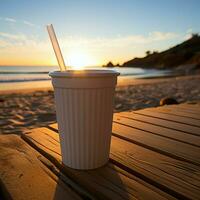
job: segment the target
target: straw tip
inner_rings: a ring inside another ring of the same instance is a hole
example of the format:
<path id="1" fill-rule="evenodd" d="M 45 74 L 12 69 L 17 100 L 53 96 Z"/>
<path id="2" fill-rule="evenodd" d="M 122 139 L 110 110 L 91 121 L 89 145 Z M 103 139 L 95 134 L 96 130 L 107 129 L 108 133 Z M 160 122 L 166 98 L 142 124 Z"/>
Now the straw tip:
<path id="1" fill-rule="evenodd" d="M 47 24 L 47 26 L 52 26 L 52 24 Z"/>

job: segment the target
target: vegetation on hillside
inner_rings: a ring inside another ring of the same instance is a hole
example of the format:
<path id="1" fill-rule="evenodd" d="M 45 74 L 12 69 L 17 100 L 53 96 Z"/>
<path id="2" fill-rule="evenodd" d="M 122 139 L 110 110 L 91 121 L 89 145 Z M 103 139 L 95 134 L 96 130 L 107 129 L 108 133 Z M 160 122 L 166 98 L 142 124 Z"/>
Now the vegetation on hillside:
<path id="1" fill-rule="evenodd" d="M 143 58 L 135 58 L 129 61 L 126 62 L 121 66 L 126 67 L 130 67 L 155 68 L 163 69 L 176 67 L 182 65 L 187 65 L 191 64 L 195 65 L 200 66 L 200 36 L 197 34 L 193 34 L 191 38 L 184 42 L 165 51 L 158 53 L 159 52 L 154 52 L 152 53 L 149 51 L 146 52 L 146 56 Z"/>
<path id="2" fill-rule="evenodd" d="M 200 68 L 200 36 L 197 34 L 192 34 L 192 37 L 182 43 L 162 52 L 158 53 L 157 51 L 152 51 L 154 52 L 148 51 L 146 52 L 146 56 L 142 58 L 135 58 L 126 62 L 120 66 L 123 67 L 132 67 L 149 68 L 166 69 L 180 67 L 185 67 Z M 110 62 L 109 61 L 108 65 L 104 65 L 107 67 L 114 67 L 114 65 Z"/>

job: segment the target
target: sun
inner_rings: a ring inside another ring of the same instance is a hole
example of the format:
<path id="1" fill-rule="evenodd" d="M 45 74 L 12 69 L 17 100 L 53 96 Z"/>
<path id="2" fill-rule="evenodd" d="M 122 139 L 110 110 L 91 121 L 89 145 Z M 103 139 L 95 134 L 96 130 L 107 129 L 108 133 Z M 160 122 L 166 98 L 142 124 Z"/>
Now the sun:
<path id="1" fill-rule="evenodd" d="M 74 69 L 83 69 L 84 67 L 91 66 L 94 64 L 94 58 L 86 51 L 80 50 L 76 50 L 77 49 L 73 50 L 70 50 L 72 51 L 68 52 L 66 59 L 66 64 L 73 68 Z"/>

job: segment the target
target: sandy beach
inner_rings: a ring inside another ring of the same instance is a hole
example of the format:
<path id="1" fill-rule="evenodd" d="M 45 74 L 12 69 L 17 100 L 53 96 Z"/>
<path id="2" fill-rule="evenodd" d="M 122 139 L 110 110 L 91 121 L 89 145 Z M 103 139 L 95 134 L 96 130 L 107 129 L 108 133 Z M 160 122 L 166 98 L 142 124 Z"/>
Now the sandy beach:
<path id="1" fill-rule="evenodd" d="M 125 78 L 119 80 L 115 96 L 115 105 L 114 112 L 137 110 L 143 108 L 159 106 L 159 103 L 162 98 L 170 97 L 175 99 L 178 103 L 189 102 L 196 102 L 200 100 L 200 75 L 194 75 L 196 76 L 191 76 L 167 78 L 145 79 L 131 79 Z M 0 102 L 0 134 L 8 134 L 12 133 L 19 134 L 32 128 L 45 126 L 45 125 L 56 122 L 55 108 L 54 101 L 54 96 L 52 88 L 47 88 L 39 89 L 15 90 L 1 91 Z"/>

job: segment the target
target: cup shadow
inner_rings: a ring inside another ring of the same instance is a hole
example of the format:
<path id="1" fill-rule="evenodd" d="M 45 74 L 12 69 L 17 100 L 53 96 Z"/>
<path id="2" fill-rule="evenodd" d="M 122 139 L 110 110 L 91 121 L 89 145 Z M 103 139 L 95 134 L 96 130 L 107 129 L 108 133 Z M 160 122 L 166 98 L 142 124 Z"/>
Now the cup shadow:
<path id="1" fill-rule="evenodd" d="M 110 199 L 130 199 L 131 195 L 128 190 L 129 186 L 128 185 L 127 177 L 120 173 L 117 166 L 113 164 L 109 161 L 110 162 L 102 167 L 92 170 L 78 170 L 72 169 L 62 164 L 60 170 L 61 174 L 58 180 L 57 185 L 55 192 L 54 199 L 65 199 L 62 191 L 59 187 L 64 187 L 66 191 L 71 191 L 76 194 L 82 199 L 103 199 L 101 200 Z"/>

